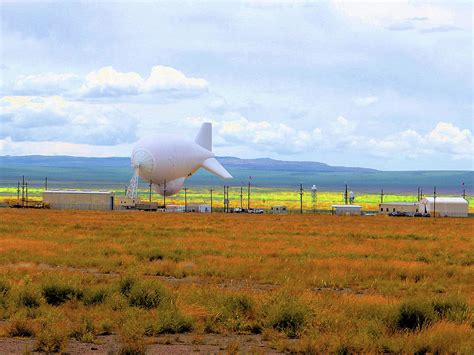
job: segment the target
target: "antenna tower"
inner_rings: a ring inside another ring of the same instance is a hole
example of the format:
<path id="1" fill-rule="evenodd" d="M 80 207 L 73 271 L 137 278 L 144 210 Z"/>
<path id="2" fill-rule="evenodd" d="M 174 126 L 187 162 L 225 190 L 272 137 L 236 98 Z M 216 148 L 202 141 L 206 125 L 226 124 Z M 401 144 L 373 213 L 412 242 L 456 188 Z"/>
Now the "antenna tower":
<path id="1" fill-rule="evenodd" d="M 127 197 L 131 199 L 136 199 L 138 195 L 138 184 L 139 180 L 138 173 L 138 167 L 135 168 L 134 175 L 133 175 L 127 188 L 126 194 L 126 198 Z"/>

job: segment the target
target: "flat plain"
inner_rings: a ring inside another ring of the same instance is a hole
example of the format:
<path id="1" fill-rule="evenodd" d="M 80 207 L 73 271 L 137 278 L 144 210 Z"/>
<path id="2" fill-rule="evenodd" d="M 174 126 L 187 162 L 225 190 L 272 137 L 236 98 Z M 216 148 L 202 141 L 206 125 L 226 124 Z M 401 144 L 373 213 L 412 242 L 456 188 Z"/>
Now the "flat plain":
<path id="1" fill-rule="evenodd" d="M 273 188 L 251 187 L 251 194 L 250 207 L 268 210 L 274 205 L 286 205 L 291 212 L 299 213 L 300 205 L 300 197 L 298 188 L 291 189 L 285 188 Z M 210 186 L 208 187 L 189 187 L 187 193 L 187 203 L 211 204 L 210 189 L 213 188 L 213 208 L 223 208 L 224 193 L 222 187 Z M 317 191 L 314 208 L 318 210 L 330 211 L 333 204 L 344 204 L 344 191 Z M 355 204 L 361 205 L 364 211 L 378 211 L 381 200 L 380 193 L 366 193 L 355 190 Z M 247 186 L 239 187 L 234 186 L 229 189 L 229 208 L 241 207 L 248 208 L 248 193 Z M 383 202 L 417 202 L 416 189 L 413 194 L 384 192 Z M 0 201 L 17 201 L 17 187 L 0 187 Z M 311 189 L 304 188 L 302 206 L 304 211 L 309 212 L 313 211 L 313 203 Z M 185 195 L 182 189 L 178 194 L 166 198 L 166 204 L 176 204 L 185 206 Z M 29 200 L 41 201 L 44 187 L 29 188 L 28 192 Z M 139 190 L 139 196 L 143 202 L 148 202 L 150 197 L 148 188 Z M 474 213 L 474 198 L 470 195 L 464 196 L 469 204 L 469 213 Z M 163 197 L 153 192 L 152 196 L 152 202 L 163 203 Z M 124 196 L 124 190 L 111 189 L 117 198 Z M 448 195 L 458 197 L 462 196 L 462 191 L 458 194 Z M 424 196 L 432 196 L 425 191 Z M 94 189 L 98 192 L 102 189 Z"/>
<path id="2" fill-rule="evenodd" d="M 474 351 L 474 319 L 472 311 L 474 296 L 474 219 L 393 218 L 384 216 L 278 215 L 200 214 L 32 210 L 1 209 L 0 217 L 0 348 L 6 352 L 45 351 L 141 353 L 146 350 L 165 353 L 199 350 L 207 352 L 299 352 L 303 353 L 334 352 L 447 352 L 470 353 Z"/>

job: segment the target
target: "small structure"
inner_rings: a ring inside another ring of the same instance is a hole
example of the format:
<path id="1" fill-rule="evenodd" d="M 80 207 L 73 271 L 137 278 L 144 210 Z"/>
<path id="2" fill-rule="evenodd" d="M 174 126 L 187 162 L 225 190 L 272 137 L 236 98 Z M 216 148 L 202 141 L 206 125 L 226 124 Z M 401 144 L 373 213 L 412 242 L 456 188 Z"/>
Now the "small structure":
<path id="1" fill-rule="evenodd" d="M 165 213 L 166 212 L 185 212 L 185 206 L 178 205 L 172 204 L 168 204 L 170 205 L 166 205 Z"/>
<path id="2" fill-rule="evenodd" d="M 271 213 L 276 214 L 284 214 L 288 213 L 288 211 L 287 206 L 281 205 L 276 205 L 271 207 Z"/>
<path id="3" fill-rule="evenodd" d="M 119 204 L 120 208 L 125 209 L 133 209 L 137 206 L 136 205 L 141 203 L 141 201 L 140 199 L 136 197 L 132 198 L 125 196 L 119 198 Z"/>
<path id="4" fill-rule="evenodd" d="M 211 208 L 210 205 L 202 204 L 188 204 L 187 207 L 187 211 L 190 212 L 206 213 L 210 213 L 211 212 Z"/>
<path id="5" fill-rule="evenodd" d="M 87 210 L 114 210 L 114 193 L 109 191 L 92 191 L 70 190 L 47 190 L 43 192 L 43 203 L 51 209 L 64 209 Z"/>
<path id="6" fill-rule="evenodd" d="M 468 201 L 461 197 L 424 197 L 420 202 L 419 208 L 421 213 L 427 213 L 438 216 L 443 217 L 468 217 Z"/>
<path id="7" fill-rule="evenodd" d="M 379 213 L 382 214 L 389 214 L 395 212 L 403 212 L 408 214 L 409 215 L 413 215 L 416 213 L 420 212 L 419 209 L 419 203 L 417 202 L 387 202 L 379 204 Z"/>
<path id="8" fill-rule="evenodd" d="M 356 205 L 347 205 L 343 204 L 341 205 L 332 205 L 332 214 L 341 215 L 361 215 L 361 212 L 362 206 Z"/>

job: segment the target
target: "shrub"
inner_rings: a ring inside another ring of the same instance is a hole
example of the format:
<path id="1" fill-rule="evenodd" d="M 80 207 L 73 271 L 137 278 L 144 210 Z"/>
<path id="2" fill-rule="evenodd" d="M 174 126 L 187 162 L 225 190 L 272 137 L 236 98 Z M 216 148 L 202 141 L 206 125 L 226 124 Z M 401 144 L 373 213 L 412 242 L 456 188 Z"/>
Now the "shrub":
<path id="1" fill-rule="evenodd" d="M 120 292 L 123 296 L 128 297 L 132 288 L 132 287 L 136 282 L 136 281 L 133 277 L 129 276 L 128 276 L 123 279 L 120 280 L 120 284 L 119 286 Z"/>
<path id="2" fill-rule="evenodd" d="M 95 329 L 92 320 L 89 318 L 83 318 L 82 321 L 78 327 L 71 332 L 70 336 L 74 338 L 79 341 L 86 342 L 92 342 L 94 338 Z"/>
<path id="3" fill-rule="evenodd" d="M 76 287 L 66 283 L 57 282 L 53 282 L 42 286 L 42 290 L 43 296 L 48 304 L 57 306 L 69 300 L 76 299 L 82 299 L 83 295 L 83 291 Z"/>
<path id="4" fill-rule="evenodd" d="M 0 297 L 3 297 L 7 295 L 11 288 L 8 282 L 0 279 Z"/>
<path id="5" fill-rule="evenodd" d="M 254 302 L 250 297 L 244 294 L 234 294 L 225 297 L 220 311 L 221 313 L 220 319 L 229 330 L 233 332 L 237 331 L 250 332 L 256 334 L 260 333 L 262 329 L 261 322 L 257 319 Z"/>
<path id="6" fill-rule="evenodd" d="M 254 307 L 253 303 L 251 298 L 243 294 L 238 295 L 232 295 L 227 298 L 225 302 L 227 310 L 234 314 L 237 313 L 251 315 L 253 311 Z"/>
<path id="7" fill-rule="evenodd" d="M 7 331 L 9 336 L 14 337 L 31 337 L 35 334 L 33 325 L 32 325 L 31 321 L 25 318 L 19 318 L 21 319 L 17 319 L 13 320 L 9 326 Z"/>
<path id="8" fill-rule="evenodd" d="M 155 324 L 155 334 L 175 334 L 184 333 L 192 331 L 193 327 L 193 322 L 191 318 L 183 315 L 176 306 L 165 306 L 160 309 L 157 315 L 157 320 Z"/>
<path id="9" fill-rule="evenodd" d="M 435 313 L 438 318 L 443 319 L 447 319 L 453 321 L 463 321 L 467 319 L 469 309 L 466 301 L 458 297 L 451 297 L 447 298 L 434 300 L 431 304 Z"/>
<path id="10" fill-rule="evenodd" d="M 87 292 L 84 296 L 83 303 L 87 306 L 100 304 L 104 303 L 108 295 L 108 291 L 106 289 L 100 288 L 99 289 L 91 290 Z"/>
<path id="11" fill-rule="evenodd" d="M 120 347 L 119 353 L 123 355 L 138 355 L 146 353 L 146 342 L 144 338 L 144 323 L 138 312 L 130 312 L 125 320 L 125 322 L 121 328 L 120 333 L 121 349 Z"/>
<path id="12" fill-rule="evenodd" d="M 287 296 L 282 296 L 270 305 L 267 314 L 267 319 L 268 325 L 274 329 L 285 333 L 290 338 L 298 337 L 300 332 L 306 323 L 309 310 L 307 306 L 294 298 Z"/>
<path id="13" fill-rule="evenodd" d="M 67 341 L 66 335 L 52 327 L 44 327 L 38 335 L 36 344 L 35 351 L 47 353 L 56 353 L 61 352 L 65 349 Z"/>
<path id="14" fill-rule="evenodd" d="M 168 291 L 164 287 L 161 283 L 155 280 L 145 280 L 140 282 L 133 285 L 130 291 L 129 298 L 129 305 L 148 309 L 155 308 L 166 301 L 170 300 L 170 296 Z"/>
<path id="15" fill-rule="evenodd" d="M 153 248 L 146 251 L 146 252 L 140 255 L 142 259 L 143 258 L 149 260 L 147 261 L 163 260 L 165 256 L 161 249 L 155 248 Z"/>
<path id="16" fill-rule="evenodd" d="M 122 345 L 119 352 L 120 355 L 142 355 L 146 354 L 146 344 L 143 339 L 125 339 L 123 340 L 122 341 Z"/>
<path id="17" fill-rule="evenodd" d="M 38 291 L 27 288 L 28 289 L 24 289 L 19 293 L 18 298 L 18 304 L 19 306 L 23 306 L 29 308 L 37 308 L 40 306 L 41 296 Z"/>
<path id="18" fill-rule="evenodd" d="M 103 320 L 99 328 L 100 328 L 99 335 L 111 335 L 113 330 L 113 322 L 108 319 L 104 320 Z"/>
<path id="19" fill-rule="evenodd" d="M 395 324 L 397 329 L 404 330 L 419 330 L 424 327 L 429 325 L 435 320 L 435 315 L 432 307 L 429 303 L 421 301 L 409 301 L 401 304 L 398 308 L 395 318 Z"/>

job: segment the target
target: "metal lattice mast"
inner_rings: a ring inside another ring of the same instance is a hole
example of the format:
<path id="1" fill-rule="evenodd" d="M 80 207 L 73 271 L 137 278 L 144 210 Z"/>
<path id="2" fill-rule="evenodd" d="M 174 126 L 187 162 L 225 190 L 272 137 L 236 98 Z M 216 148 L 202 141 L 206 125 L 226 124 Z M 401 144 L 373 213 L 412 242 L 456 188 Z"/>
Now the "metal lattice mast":
<path id="1" fill-rule="evenodd" d="M 134 173 L 127 188 L 126 197 L 133 199 L 137 198 L 138 194 L 138 185 L 139 179 L 138 172 L 138 168 L 136 168 Z"/>

